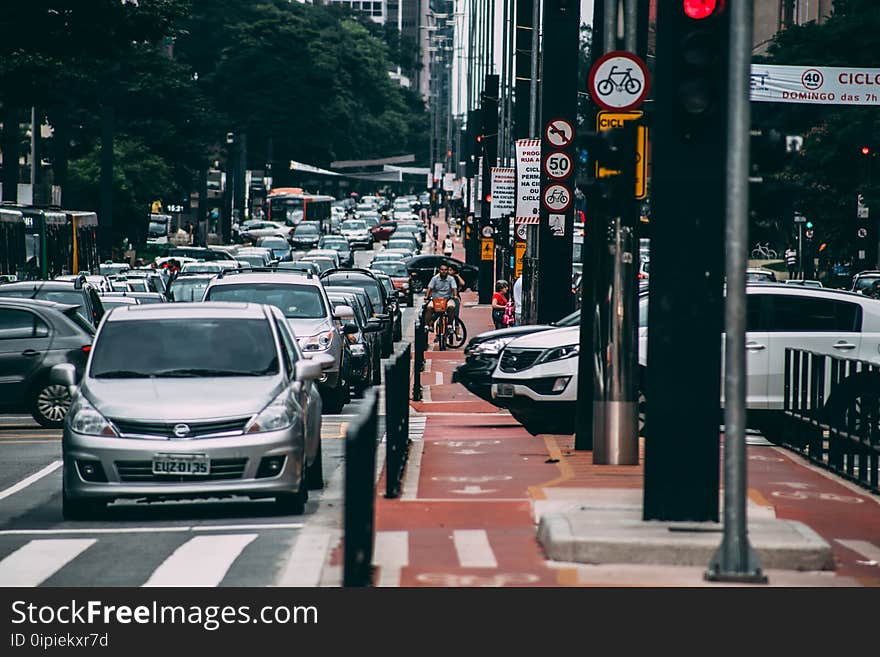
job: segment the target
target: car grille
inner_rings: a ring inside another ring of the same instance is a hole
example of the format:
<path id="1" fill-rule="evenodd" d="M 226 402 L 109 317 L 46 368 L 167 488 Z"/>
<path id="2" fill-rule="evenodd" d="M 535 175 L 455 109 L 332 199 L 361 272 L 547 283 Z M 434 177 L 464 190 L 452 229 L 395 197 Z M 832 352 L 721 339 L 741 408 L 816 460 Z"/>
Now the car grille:
<path id="1" fill-rule="evenodd" d="M 211 459 L 210 475 L 157 475 L 152 473 L 152 461 L 148 460 L 130 461 L 116 461 L 115 464 L 120 481 L 129 483 L 138 482 L 196 482 L 241 479 L 246 468 L 247 458 Z"/>
<path id="2" fill-rule="evenodd" d="M 242 434 L 246 425 L 249 421 L 250 417 L 239 418 L 206 422 L 145 422 L 116 419 L 111 420 L 122 437 L 136 437 L 140 436 L 159 437 L 169 439 L 190 439 L 237 435 Z M 174 428 L 183 424 L 189 427 L 189 432 L 181 436 L 174 434 Z"/>
<path id="3" fill-rule="evenodd" d="M 527 349 L 507 348 L 502 353 L 500 364 L 500 369 L 505 372 L 518 372 L 526 369 L 532 366 L 543 350 L 537 349 Z"/>

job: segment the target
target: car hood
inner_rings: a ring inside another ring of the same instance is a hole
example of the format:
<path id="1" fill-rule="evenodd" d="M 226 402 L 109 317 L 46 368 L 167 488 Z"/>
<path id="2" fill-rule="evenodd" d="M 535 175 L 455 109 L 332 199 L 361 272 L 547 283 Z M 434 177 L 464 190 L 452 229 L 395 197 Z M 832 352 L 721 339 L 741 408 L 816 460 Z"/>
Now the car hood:
<path id="1" fill-rule="evenodd" d="M 474 337 L 472 342 L 477 343 L 500 338 L 507 338 L 517 336 L 524 336 L 530 334 L 553 329 L 555 327 L 548 325 L 525 325 L 495 330 L 482 333 Z"/>
<path id="2" fill-rule="evenodd" d="M 326 318 L 310 319 L 287 318 L 288 325 L 294 333 L 296 338 L 313 336 L 323 331 L 329 331 L 332 327 L 331 323 Z"/>
<path id="3" fill-rule="evenodd" d="M 136 420 L 161 421 L 178 421 L 241 417 L 249 416 L 258 413 L 281 391 L 282 380 L 278 375 L 261 377 L 176 378 L 85 380 L 81 392 L 105 417 Z"/>
<path id="4" fill-rule="evenodd" d="M 579 342 L 580 326 L 574 326 L 542 331 L 526 335 L 516 339 L 507 345 L 508 348 L 538 348 L 543 349 L 577 343 Z"/>

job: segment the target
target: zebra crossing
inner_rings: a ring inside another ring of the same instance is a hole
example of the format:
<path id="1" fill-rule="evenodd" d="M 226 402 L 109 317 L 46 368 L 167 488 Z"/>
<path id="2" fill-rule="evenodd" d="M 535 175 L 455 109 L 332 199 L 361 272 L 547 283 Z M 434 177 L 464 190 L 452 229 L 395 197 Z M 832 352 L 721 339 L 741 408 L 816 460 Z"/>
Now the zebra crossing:
<path id="1" fill-rule="evenodd" d="M 18 535 L 0 537 L 0 587 L 77 586 L 188 587 L 238 586 L 245 582 L 266 586 L 273 585 L 283 564 L 281 557 L 295 541 L 300 524 L 280 523 L 276 525 L 254 525 L 262 531 L 228 533 L 221 530 L 210 534 L 206 530 L 192 536 L 194 528 L 156 528 L 148 544 L 144 540 L 143 533 L 127 531 L 98 533 L 88 537 L 89 530 L 83 530 L 84 536 L 59 538 L 53 533 L 51 538 L 34 538 Z M 264 570 L 261 582 L 255 581 L 253 571 Z M 257 559 L 256 554 L 279 555 L 274 559 Z M 274 531 L 266 531 L 265 527 L 278 528 Z M 244 558 L 247 551 L 252 553 L 249 558 Z"/>

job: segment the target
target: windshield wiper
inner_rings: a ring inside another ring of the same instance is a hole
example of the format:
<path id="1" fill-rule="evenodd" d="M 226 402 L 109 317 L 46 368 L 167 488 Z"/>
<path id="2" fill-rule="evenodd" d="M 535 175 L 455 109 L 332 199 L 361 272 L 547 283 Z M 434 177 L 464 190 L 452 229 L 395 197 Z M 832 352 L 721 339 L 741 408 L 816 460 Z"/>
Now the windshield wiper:
<path id="1" fill-rule="evenodd" d="M 150 373 L 130 370 L 113 370 L 94 375 L 94 378 L 148 378 L 154 375 Z"/>
<path id="2" fill-rule="evenodd" d="M 157 377 L 177 377 L 181 378 L 190 377 L 231 376 L 249 376 L 264 375 L 266 372 L 256 371 L 226 370 L 222 369 L 196 368 L 181 368 L 177 369 L 162 370 L 152 374 Z"/>

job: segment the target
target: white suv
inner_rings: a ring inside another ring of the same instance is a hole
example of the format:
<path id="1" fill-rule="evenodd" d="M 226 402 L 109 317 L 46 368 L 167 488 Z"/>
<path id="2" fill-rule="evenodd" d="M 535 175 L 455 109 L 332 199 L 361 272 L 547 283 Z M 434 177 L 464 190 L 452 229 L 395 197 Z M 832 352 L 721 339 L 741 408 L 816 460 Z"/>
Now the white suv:
<path id="1" fill-rule="evenodd" d="M 775 284 L 747 285 L 746 382 L 750 425 L 768 432 L 776 431 L 783 406 L 785 349 L 790 347 L 880 364 L 880 300 L 842 291 Z M 571 432 L 576 403 L 578 327 L 536 333 L 510 342 L 504 350 L 492 378 L 492 397 L 510 409 L 512 415 L 531 432 Z M 640 384 L 644 393 L 648 338 L 647 317 L 648 295 L 640 298 L 639 339 Z M 719 383 L 721 393 L 723 402 L 723 386 Z"/>

